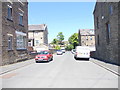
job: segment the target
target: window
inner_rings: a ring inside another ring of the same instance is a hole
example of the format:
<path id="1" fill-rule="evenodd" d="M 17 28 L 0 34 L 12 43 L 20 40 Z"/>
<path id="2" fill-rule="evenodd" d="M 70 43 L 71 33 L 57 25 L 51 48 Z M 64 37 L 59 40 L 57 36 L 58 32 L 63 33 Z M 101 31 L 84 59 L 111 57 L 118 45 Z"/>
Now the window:
<path id="1" fill-rule="evenodd" d="M 36 36 L 38 33 L 39 32 L 35 32 Z"/>
<path id="2" fill-rule="evenodd" d="M 109 12 L 111 16 L 113 13 L 113 8 L 110 4 L 109 8 Z"/>
<path id="3" fill-rule="evenodd" d="M 90 36 L 90 40 L 92 40 L 92 36 Z"/>
<path id="4" fill-rule="evenodd" d="M 19 13 L 19 24 L 22 25 L 23 25 L 23 14 Z"/>
<path id="5" fill-rule="evenodd" d="M 8 14 L 7 18 L 10 20 L 12 20 L 12 7 L 8 5 L 8 9 L 7 16 Z"/>
<path id="6" fill-rule="evenodd" d="M 8 50 L 12 50 L 12 36 L 9 36 L 8 39 Z"/>
<path id="7" fill-rule="evenodd" d="M 16 32 L 17 36 L 17 49 L 26 49 L 26 34 L 21 32 Z"/>
<path id="8" fill-rule="evenodd" d="M 99 35 L 97 35 L 97 43 L 99 47 Z"/>
<path id="9" fill-rule="evenodd" d="M 86 40 L 88 40 L 88 36 L 86 36 Z"/>
<path id="10" fill-rule="evenodd" d="M 97 16 L 97 29 L 99 29 L 99 18 Z"/>
<path id="11" fill-rule="evenodd" d="M 39 43 L 39 40 L 36 40 L 36 45 L 40 44 Z"/>
<path id="12" fill-rule="evenodd" d="M 106 40 L 109 45 L 110 39 L 110 25 L 108 21 L 106 24 Z"/>
<path id="13" fill-rule="evenodd" d="M 28 42 L 28 46 L 32 46 L 32 43 L 30 42 Z"/>
<path id="14" fill-rule="evenodd" d="M 84 43 L 84 41 L 81 42 Z"/>

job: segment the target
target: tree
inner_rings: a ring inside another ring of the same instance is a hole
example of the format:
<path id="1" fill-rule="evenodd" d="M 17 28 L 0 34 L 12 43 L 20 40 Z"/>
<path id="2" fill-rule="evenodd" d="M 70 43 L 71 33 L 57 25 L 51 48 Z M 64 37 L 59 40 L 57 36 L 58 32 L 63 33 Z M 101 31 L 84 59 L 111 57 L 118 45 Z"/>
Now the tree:
<path id="1" fill-rule="evenodd" d="M 58 46 L 55 46 L 56 51 L 57 50 L 60 50 L 61 49 L 60 46 L 56 45 Z"/>
<path id="2" fill-rule="evenodd" d="M 52 44 L 58 44 L 58 41 L 55 37 L 52 42 Z"/>
<path id="3" fill-rule="evenodd" d="M 62 32 L 59 32 L 57 36 L 58 43 L 61 45 L 63 44 L 64 36 Z"/>
<path id="4" fill-rule="evenodd" d="M 66 45 L 66 50 L 70 51 L 71 50 L 75 47 L 71 44 L 67 46 Z"/>
<path id="5" fill-rule="evenodd" d="M 78 33 L 74 33 L 74 34 L 70 36 L 68 40 L 70 44 L 72 44 L 74 48 L 79 45 L 78 40 Z"/>

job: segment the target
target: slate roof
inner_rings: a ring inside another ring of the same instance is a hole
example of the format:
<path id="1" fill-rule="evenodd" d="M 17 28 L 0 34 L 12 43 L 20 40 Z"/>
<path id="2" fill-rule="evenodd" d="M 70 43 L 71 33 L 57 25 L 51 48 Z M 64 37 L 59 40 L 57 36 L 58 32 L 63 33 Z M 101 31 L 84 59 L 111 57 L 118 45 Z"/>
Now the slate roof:
<path id="1" fill-rule="evenodd" d="M 79 33 L 82 35 L 95 35 L 94 30 L 95 29 L 79 29 Z"/>
<path id="2" fill-rule="evenodd" d="M 28 31 L 40 31 L 45 30 L 47 26 L 45 24 L 42 24 L 38 25 L 29 25 L 28 27 Z"/>

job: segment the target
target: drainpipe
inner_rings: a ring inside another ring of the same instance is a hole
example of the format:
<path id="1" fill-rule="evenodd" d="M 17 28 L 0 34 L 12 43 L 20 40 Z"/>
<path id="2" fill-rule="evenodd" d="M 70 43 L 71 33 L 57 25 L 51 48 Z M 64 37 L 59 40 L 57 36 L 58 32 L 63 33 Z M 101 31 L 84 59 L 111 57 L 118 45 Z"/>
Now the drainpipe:
<path id="1" fill-rule="evenodd" d="M 34 30 L 33 32 L 33 47 L 34 45 Z"/>

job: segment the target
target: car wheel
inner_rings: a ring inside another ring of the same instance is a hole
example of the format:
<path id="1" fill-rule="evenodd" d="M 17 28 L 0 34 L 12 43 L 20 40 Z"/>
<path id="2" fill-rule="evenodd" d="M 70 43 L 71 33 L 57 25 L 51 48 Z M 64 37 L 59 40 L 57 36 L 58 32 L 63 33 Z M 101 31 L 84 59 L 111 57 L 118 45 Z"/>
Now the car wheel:
<path id="1" fill-rule="evenodd" d="M 53 56 L 51 59 L 52 62 L 53 58 Z"/>
<path id="2" fill-rule="evenodd" d="M 38 63 L 38 61 L 35 62 Z"/>
<path id="3" fill-rule="evenodd" d="M 77 57 L 73 57 L 76 59 L 77 61 Z"/>

